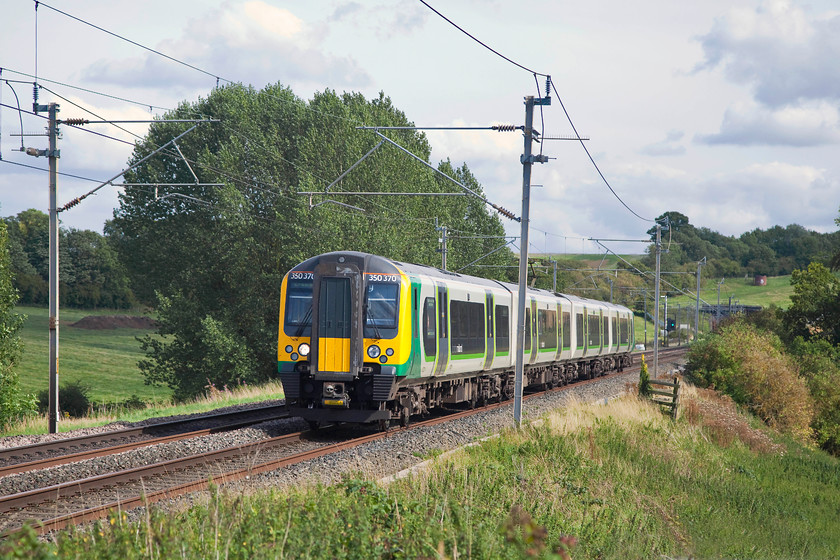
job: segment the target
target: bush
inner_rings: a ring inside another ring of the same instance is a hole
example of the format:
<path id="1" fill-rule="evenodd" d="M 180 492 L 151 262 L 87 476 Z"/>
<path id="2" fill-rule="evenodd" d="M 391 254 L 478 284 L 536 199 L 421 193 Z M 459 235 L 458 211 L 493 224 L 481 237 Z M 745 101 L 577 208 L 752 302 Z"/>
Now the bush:
<path id="1" fill-rule="evenodd" d="M 818 444 L 826 451 L 836 456 L 840 456 L 840 348 L 833 346 L 824 340 L 805 341 L 802 337 L 798 337 L 790 344 L 790 350 L 796 357 L 815 404 L 815 415 L 812 424 Z"/>
<path id="2" fill-rule="evenodd" d="M 67 383 L 59 388 L 59 406 L 60 412 L 65 413 L 72 417 L 77 418 L 87 415 L 91 405 L 89 397 L 90 387 L 86 385 L 81 381 L 78 380 Z M 38 395 L 38 404 L 39 410 L 42 414 L 47 412 L 49 407 L 49 390 L 42 390 Z"/>
<path id="3" fill-rule="evenodd" d="M 767 424 L 780 431 L 792 435 L 801 441 L 809 441 L 812 435 L 811 424 L 814 417 L 814 402 L 794 360 L 784 353 L 782 343 L 776 335 L 760 330 L 742 321 L 737 321 L 721 327 L 718 332 L 698 342 L 689 350 L 687 372 L 696 384 L 707 387 L 711 386 L 729 395 L 738 403 L 747 407 Z"/>

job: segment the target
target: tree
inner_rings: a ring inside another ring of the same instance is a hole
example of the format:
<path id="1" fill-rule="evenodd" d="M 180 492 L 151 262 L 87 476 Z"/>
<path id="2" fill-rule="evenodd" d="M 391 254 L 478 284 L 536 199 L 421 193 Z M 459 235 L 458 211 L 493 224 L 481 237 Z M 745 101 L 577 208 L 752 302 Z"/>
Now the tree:
<path id="1" fill-rule="evenodd" d="M 831 270 L 834 271 L 840 270 L 840 250 L 839 249 L 835 255 L 832 258 L 829 263 Z M 840 226 L 840 218 L 836 218 L 835 221 L 836 225 Z"/>
<path id="2" fill-rule="evenodd" d="M 33 396 L 20 394 L 18 377 L 14 369 L 22 354 L 22 345 L 18 332 L 22 328 L 25 317 L 15 313 L 14 308 L 18 296 L 12 282 L 11 260 L 9 255 L 7 225 L 0 220 L 0 430 L 10 422 L 33 411 L 35 405 Z"/>
<path id="3" fill-rule="evenodd" d="M 128 308 L 136 303 L 128 284 L 128 280 L 108 239 L 95 231 L 59 228 L 59 287 L 62 304 L 71 307 L 98 308 Z M 35 209 L 28 209 L 13 217 L 8 217 L 3 220 L 9 227 L 9 249 L 14 282 L 23 304 L 47 305 L 48 301 L 49 248 L 48 215 Z"/>
<path id="4" fill-rule="evenodd" d="M 836 346 L 840 343 L 840 280 L 830 270 L 820 263 L 811 263 L 806 270 L 793 270 L 791 280 L 794 290 L 791 300 L 792 304 L 784 315 L 784 321 L 790 338 L 801 336 L 806 340 L 823 339 Z"/>
<path id="5" fill-rule="evenodd" d="M 358 125 L 411 126 L 411 122 L 382 94 L 369 101 L 360 94 L 323 91 L 307 103 L 279 84 L 258 90 L 236 84 L 216 89 L 205 99 L 183 104 L 167 118 L 189 118 L 199 115 L 220 119 L 219 123 L 203 125 L 177 142 L 201 181 L 222 186 L 178 188 L 128 187 L 120 198 L 120 205 L 107 229 L 140 301 L 157 307 L 159 333 L 142 341 L 148 357 L 140 365 L 148 383 L 169 385 L 179 399 L 200 393 L 204 386 L 264 381 L 276 370 L 277 317 L 281 279 L 289 268 L 313 255 L 334 250 L 355 250 L 379 254 L 398 260 L 440 266 L 435 219 L 454 230 L 495 235 L 504 232 L 498 219 L 473 197 L 349 196 L 333 194 L 309 198 L 295 193 L 321 191 L 373 148 L 380 139 L 370 132 L 355 130 Z M 331 188 L 331 193 L 342 191 L 419 192 L 452 192 L 460 189 L 395 148 L 384 144 Z M 167 153 L 152 158 L 126 176 L 130 183 L 195 183 L 191 173 L 180 156 Z M 137 145 L 132 160 L 137 161 L 184 130 L 183 124 L 160 123 Z M 432 150 L 423 134 L 408 130 L 388 131 L 391 138 L 426 162 Z M 480 255 L 482 249 L 456 245 L 450 260 L 461 267 Z M 448 161 L 440 165 L 481 193 L 466 165 L 454 170 Z"/>

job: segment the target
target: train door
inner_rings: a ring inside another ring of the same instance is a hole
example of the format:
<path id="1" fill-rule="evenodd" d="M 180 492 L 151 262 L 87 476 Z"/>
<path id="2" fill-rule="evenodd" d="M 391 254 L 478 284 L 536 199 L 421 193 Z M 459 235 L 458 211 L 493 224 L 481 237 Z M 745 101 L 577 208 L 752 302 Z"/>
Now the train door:
<path id="1" fill-rule="evenodd" d="M 434 375 L 441 375 L 445 373 L 449 362 L 449 303 L 449 299 L 448 288 L 443 284 L 437 284 L 437 294 L 438 340 L 438 357 L 434 371 Z"/>
<path id="2" fill-rule="evenodd" d="M 430 287 L 424 284 L 421 288 L 421 295 L 420 328 L 422 335 L 422 355 L 421 376 L 430 376 L 434 374 L 438 350 L 438 318 L 436 294 L 434 284 Z"/>
<path id="3" fill-rule="evenodd" d="M 489 369 L 495 357 L 495 340 L 494 317 L 494 295 L 489 291 L 487 291 L 485 301 L 485 321 L 486 327 L 485 332 L 486 340 L 485 349 L 486 347 L 485 361 L 483 369 Z"/>
<path id="4" fill-rule="evenodd" d="M 350 336 L 351 294 L 349 278 L 329 278 L 321 278 L 319 301 L 318 326 L 318 372 L 349 372 L 350 364 Z"/>
<path id="5" fill-rule="evenodd" d="M 531 338 L 530 347 L 530 354 L 528 363 L 532 364 L 536 362 L 539 347 L 537 327 L 537 304 L 536 299 L 532 297 L 530 300 L 530 340 Z"/>

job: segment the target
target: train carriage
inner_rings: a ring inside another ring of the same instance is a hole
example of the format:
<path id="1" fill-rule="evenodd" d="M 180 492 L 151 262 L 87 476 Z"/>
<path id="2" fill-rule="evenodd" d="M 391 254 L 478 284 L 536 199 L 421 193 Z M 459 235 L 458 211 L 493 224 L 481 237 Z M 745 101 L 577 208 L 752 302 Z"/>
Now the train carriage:
<path id="1" fill-rule="evenodd" d="M 496 399 L 507 399 L 513 395 L 518 295 L 518 286 L 356 252 L 338 252 L 312 257 L 292 269 L 282 282 L 278 350 L 278 370 L 291 411 L 314 425 L 325 422 L 379 422 L 385 427 L 392 419 L 407 424 L 411 415 L 426 413 L 433 407 L 464 402 L 474 405 Z M 527 295 L 524 355 L 526 385 L 552 386 L 622 368 L 632 362 L 632 312 L 624 307 L 530 288 Z"/>

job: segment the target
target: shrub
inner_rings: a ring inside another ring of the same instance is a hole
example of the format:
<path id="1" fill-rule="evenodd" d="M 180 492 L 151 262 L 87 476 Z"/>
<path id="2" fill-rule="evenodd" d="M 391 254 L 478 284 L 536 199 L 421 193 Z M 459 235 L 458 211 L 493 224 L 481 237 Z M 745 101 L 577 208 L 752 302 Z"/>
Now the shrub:
<path id="1" fill-rule="evenodd" d="M 800 377 L 798 367 L 790 357 L 784 353 L 781 341 L 775 334 L 759 330 L 741 320 L 722 326 L 716 334 L 709 336 L 695 344 L 689 351 L 687 371 L 696 384 L 707 387 L 712 386 L 729 395 L 738 403 L 747 407 L 767 424 L 802 441 L 809 440 L 812 432 L 811 425 L 814 415 L 814 404 L 804 379 Z"/>
<path id="2" fill-rule="evenodd" d="M 82 381 L 78 380 L 67 383 L 59 388 L 59 408 L 61 412 L 66 413 L 70 416 L 77 418 L 85 416 L 90 409 L 91 404 L 89 397 L 90 387 L 85 385 Z M 41 390 L 38 395 L 38 406 L 41 413 L 47 413 L 49 405 L 49 390 Z"/>
<path id="3" fill-rule="evenodd" d="M 840 348 L 833 346 L 824 340 L 805 341 L 802 337 L 798 337 L 790 344 L 790 351 L 795 355 L 803 376 L 806 381 L 815 405 L 815 414 L 812 424 L 818 444 L 826 451 L 836 456 L 840 456 Z"/>

